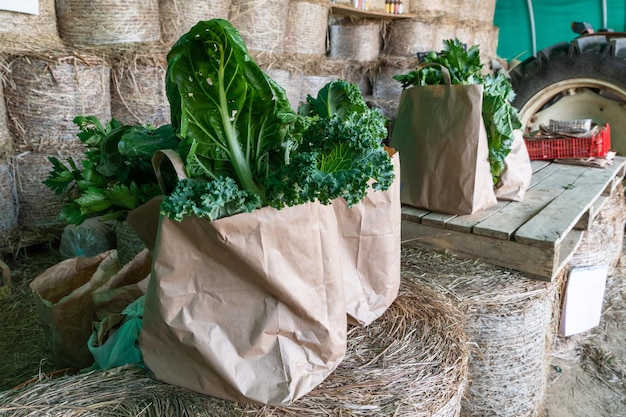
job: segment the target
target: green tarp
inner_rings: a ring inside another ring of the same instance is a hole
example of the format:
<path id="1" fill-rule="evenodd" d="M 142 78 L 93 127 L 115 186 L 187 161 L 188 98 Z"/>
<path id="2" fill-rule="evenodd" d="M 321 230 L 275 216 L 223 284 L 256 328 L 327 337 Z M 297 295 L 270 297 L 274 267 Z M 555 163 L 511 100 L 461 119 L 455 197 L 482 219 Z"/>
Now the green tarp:
<path id="1" fill-rule="evenodd" d="M 597 30 L 603 27 L 604 18 L 603 3 L 606 3 L 606 26 L 616 31 L 625 31 L 625 0 L 585 0 L 581 1 L 563 0 L 548 0 L 540 1 L 534 0 L 532 4 L 536 37 L 536 51 L 560 42 L 568 42 L 577 36 L 571 29 L 571 22 L 576 21 L 588 22 Z M 533 52 L 531 21 L 527 0 L 497 0 L 494 21 L 494 25 L 499 28 L 498 55 L 503 58 L 510 60 L 515 58 L 522 60 L 531 56 Z"/>

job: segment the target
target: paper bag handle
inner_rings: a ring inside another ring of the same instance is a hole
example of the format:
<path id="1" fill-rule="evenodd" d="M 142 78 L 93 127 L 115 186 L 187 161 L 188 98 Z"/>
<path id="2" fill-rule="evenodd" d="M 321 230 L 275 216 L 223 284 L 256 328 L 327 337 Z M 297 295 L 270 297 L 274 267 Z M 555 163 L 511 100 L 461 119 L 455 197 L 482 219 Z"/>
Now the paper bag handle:
<path id="1" fill-rule="evenodd" d="M 184 166 L 184 162 L 178 153 L 171 149 L 162 149 L 164 150 L 159 150 L 154 153 L 151 159 L 152 164 L 157 180 L 162 192 L 165 194 L 167 193 L 161 173 L 161 164 L 164 158 L 167 158 L 171 163 L 176 173 L 178 180 L 186 179 L 187 177 Z"/>
<path id="2" fill-rule="evenodd" d="M 422 68 L 433 66 L 437 66 L 441 69 L 442 75 L 444 79 L 444 83 L 448 85 L 451 85 L 451 78 L 450 73 L 448 68 L 441 64 L 434 62 L 425 62 L 418 64 L 419 65 L 415 68 L 418 70 L 418 74 L 419 74 L 419 70 L 424 69 Z"/>

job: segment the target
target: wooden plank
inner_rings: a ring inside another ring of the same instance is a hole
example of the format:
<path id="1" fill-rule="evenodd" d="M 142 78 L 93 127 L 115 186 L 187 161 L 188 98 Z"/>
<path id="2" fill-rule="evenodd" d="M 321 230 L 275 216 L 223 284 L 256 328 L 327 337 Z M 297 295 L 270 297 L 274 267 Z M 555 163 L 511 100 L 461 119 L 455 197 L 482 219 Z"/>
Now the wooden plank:
<path id="1" fill-rule="evenodd" d="M 573 228 L 579 230 L 589 230 L 595 218 L 600 212 L 608 200 L 610 199 L 609 196 L 603 195 L 595 201 L 587 212 L 583 214 L 583 215 Z"/>
<path id="2" fill-rule="evenodd" d="M 424 247 L 439 250 L 448 250 L 460 256 L 480 259 L 488 263 L 520 271 L 532 278 L 549 281 L 553 279 L 557 266 L 556 254 L 554 250 L 521 244 L 513 241 L 496 239 L 428 226 L 405 220 L 402 224 L 402 244 Z"/>
<path id="3" fill-rule="evenodd" d="M 446 223 L 458 216 L 455 215 L 440 213 L 432 212 L 422 217 L 421 223 L 427 225 L 437 227 L 444 228 L 446 227 Z"/>
<path id="4" fill-rule="evenodd" d="M 535 216 L 519 228 L 515 233 L 515 240 L 520 243 L 531 245 L 539 245 L 545 247 L 551 247 L 560 243 L 563 239 L 574 227 L 593 204 L 605 191 L 617 174 L 621 171 L 626 160 L 619 158 L 614 164 L 606 168 L 593 168 L 585 167 L 581 176 L 557 196 L 543 209 L 539 215 Z"/>
<path id="5" fill-rule="evenodd" d="M 417 223 L 421 223 L 421 218 L 430 212 L 426 210 L 416 208 L 411 206 L 403 205 L 401 209 L 401 214 L 402 220 L 407 220 L 412 221 Z"/>
<path id="6" fill-rule="evenodd" d="M 517 202 L 505 201 L 499 201 L 496 205 L 487 209 L 468 215 L 458 216 L 446 222 L 445 226 L 450 229 L 468 233 L 472 232 L 473 227 L 489 218 L 510 204 L 514 204 Z M 550 166 L 552 165 L 551 161 L 531 161 L 531 165 L 533 173 L 529 186 L 529 190 L 558 170 L 560 166 Z"/>
<path id="7" fill-rule="evenodd" d="M 473 227 L 473 234 L 506 240 L 510 240 L 516 231 L 540 212 L 558 195 L 564 191 L 566 187 L 572 183 L 585 172 L 585 168 L 556 164 L 552 164 L 545 168 L 550 173 L 527 191 L 523 201 L 513 203 L 505 207 L 497 213 Z"/>

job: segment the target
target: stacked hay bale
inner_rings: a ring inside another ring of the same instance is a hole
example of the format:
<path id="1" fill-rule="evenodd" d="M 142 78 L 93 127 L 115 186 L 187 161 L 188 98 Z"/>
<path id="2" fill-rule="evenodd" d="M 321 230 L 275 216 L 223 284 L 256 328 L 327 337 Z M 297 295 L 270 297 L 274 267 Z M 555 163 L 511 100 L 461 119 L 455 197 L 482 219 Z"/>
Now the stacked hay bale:
<path id="1" fill-rule="evenodd" d="M 56 13 L 55 8 L 55 0 L 39 0 L 38 14 L 19 13 L 0 10 L 0 52 L 8 52 L 13 53 L 21 51 L 34 51 L 32 50 L 44 51 L 51 47 L 57 47 L 63 44 L 58 34 Z"/>
<path id="2" fill-rule="evenodd" d="M 215 18 L 219 18 L 228 19 L 231 5 L 229 0 L 159 0 L 160 25 L 161 29 L 161 40 L 167 45 L 172 45 L 177 40 L 200 20 L 209 20 Z"/>
<path id="3" fill-rule="evenodd" d="M 119 51 L 111 56 L 112 65 L 111 76 L 111 117 L 124 124 L 133 125 L 149 125 L 157 127 L 170 123 L 170 108 L 165 89 L 165 78 L 167 67 L 166 51 L 159 47 L 136 47 Z"/>
<path id="4" fill-rule="evenodd" d="M 435 288 L 417 283 L 403 282 L 399 296 L 386 313 L 367 327 L 352 327 L 349 331 L 346 357 L 336 370 L 314 390 L 288 406 L 275 406 L 237 403 L 221 400 L 155 381 L 147 376 L 144 370 L 123 368 L 52 379 L 44 379 L 20 390 L 0 393 L 0 411 L 9 404 L 14 416 L 25 416 L 37 409 L 53 414 L 61 413 L 65 416 L 80 415 L 87 408 L 104 414 L 114 411 L 118 416 L 155 415 L 178 415 L 253 416 L 261 417 L 305 415 L 309 416 L 356 415 L 419 417 L 458 417 L 462 398 L 467 386 L 468 341 L 463 329 L 463 315 L 447 297 Z"/>
<path id="5" fill-rule="evenodd" d="M 476 417 L 496 415 L 504 417 L 531 417 L 537 415 L 546 388 L 550 356 L 553 346 L 553 336 L 556 330 L 558 306 L 565 273 L 553 282 L 534 281 L 519 273 L 469 259 L 463 259 L 451 254 L 422 249 L 417 246 L 403 248 L 403 265 L 405 272 L 403 276 L 413 281 L 435 286 L 448 294 L 465 314 L 465 330 L 473 347 L 470 354 L 469 369 L 470 383 L 461 407 L 461 416 Z"/>
<path id="6" fill-rule="evenodd" d="M 376 75 L 373 92 L 374 98 L 388 101 L 387 106 L 391 108 L 397 108 L 402 89 L 399 83 L 392 79 L 394 75 L 406 73 L 417 66 L 419 56 L 433 51 L 437 52 L 442 50 L 444 40 L 457 38 L 468 46 L 478 45 L 481 53 L 481 60 L 486 69 L 490 68 L 490 60 L 496 57 L 497 38 L 498 34 L 497 29 L 493 24 L 493 16 L 495 12 L 495 0 L 484 1 L 474 0 L 469 1 L 449 0 L 438 2 L 419 0 L 411 0 L 409 4 L 409 11 L 413 16 L 409 19 L 395 19 L 389 22 L 385 36 L 384 48 L 379 70 Z"/>
<path id="7" fill-rule="evenodd" d="M 59 33 L 61 37 L 67 44 L 79 46 L 93 46 L 142 42 L 160 42 L 160 25 L 158 0 L 100 0 L 87 2 L 80 0 L 56 0 L 56 9 Z"/>

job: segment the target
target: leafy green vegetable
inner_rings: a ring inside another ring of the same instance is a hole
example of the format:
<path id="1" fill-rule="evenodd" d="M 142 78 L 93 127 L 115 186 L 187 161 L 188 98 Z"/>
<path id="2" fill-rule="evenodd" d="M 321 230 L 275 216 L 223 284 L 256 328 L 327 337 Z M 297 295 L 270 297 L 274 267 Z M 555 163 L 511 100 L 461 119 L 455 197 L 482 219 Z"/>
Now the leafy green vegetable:
<path id="1" fill-rule="evenodd" d="M 510 81 L 501 73 L 494 75 L 489 74 L 483 75 L 483 66 L 480 60 L 480 52 L 478 46 L 473 46 L 466 50 L 465 46 L 457 39 L 452 40 L 444 40 L 444 49 L 439 54 L 432 52 L 423 61 L 438 63 L 446 67 L 450 72 L 452 84 L 484 84 L 482 114 L 486 129 L 489 145 L 489 161 L 494 185 L 504 170 L 504 160 L 509 153 L 514 138 L 513 131 L 522 127 L 517 110 L 510 104 L 514 97 L 514 93 Z M 421 69 L 416 69 L 406 74 L 397 75 L 393 76 L 405 89 L 414 86 L 418 86 L 443 84 L 443 77 L 439 68 L 435 67 L 428 67 Z"/>
<path id="2" fill-rule="evenodd" d="M 235 179 L 240 188 L 258 195 L 265 200 L 263 181 L 273 163 L 279 163 L 287 159 L 290 148 L 285 138 L 296 116 L 289 103 L 284 90 L 264 73 L 250 57 L 245 44 L 239 33 L 227 20 L 214 19 L 209 21 L 201 21 L 179 39 L 168 54 L 168 67 L 166 81 L 166 91 L 171 104 L 172 123 L 177 134 L 182 138 L 188 176 L 213 180 L 222 177 L 229 177 Z"/>
<path id="3" fill-rule="evenodd" d="M 317 200 L 325 204 L 338 197 L 343 197 L 350 207 L 365 198 L 370 184 L 374 190 L 387 189 L 394 180 L 393 167 L 389 156 L 381 142 L 387 137 L 386 120 L 376 109 L 369 108 L 365 102 L 357 85 L 348 83 L 342 79 L 328 83 L 320 90 L 316 98 L 309 95 L 306 103 L 299 108 L 299 113 L 306 117 L 302 138 L 302 142 L 288 164 L 280 167 L 268 181 L 268 190 L 274 198 L 272 205 L 277 206 L 281 204 L 291 205 Z"/>
<path id="4" fill-rule="evenodd" d="M 207 181 L 195 179 L 184 179 L 178 182 L 173 192 L 165 197 L 161 205 L 161 212 L 166 216 L 177 221 L 182 221 L 185 216 L 195 216 L 210 220 L 214 220 L 243 212 L 249 212 L 261 207 L 261 201 L 259 195 L 246 191 L 240 190 L 234 179 L 227 177 L 222 177 L 211 181 Z"/>
<path id="5" fill-rule="evenodd" d="M 278 208 L 318 200 L 325 204 L 338 197 L 344 197 L 351 205 L 361 200 L 369 188 L 387 189 L 393 180 L 393 166 L 382 144 L 387 135 L 385 118 L 376 110 L 368 108 L 357 86 L 341 81 L 330 83 L 319 91 L 316 98 L 309 96 L 297 115 L 291 108 L 284 90 L 261 70 L 248 54 L 245 44 L 236 29 L 224 19 L 213 19 L 196 25 L 175 44 L 169 54 L 166 84 L 174 129 L 182 141 L 180 151 L 185 161 L 188 180 L 179 182 L 174 192 L 164 198 L 161 212 L 176 221 L 190 215 L 212 219 L 269 205 Z"/>
<path id="6" fill-rule="evenodd" d="M 133 126 L 123 125 L 114 119 L 103 125 L 95 116 L 77 116 L 73 121 L 79 128 L 78 136 L 85 145 L 85 155 L 81 169 L 73 158 L 66 158 L 67 166 L 56 157 L 48 157 L 53 168 L 43 183 L 57 194 L 68 196 L 62 207 L 60 217 L 72 224 L 79 224 L 89 217 L 101 216 L 105 219 L 123 219 L 128 211 L 135 208 L 161 193 L 150 159 L 154 150 L 177 147 L 180 141 L 175 137 L 171 126 L 164 126 L 157 129 L 141 126 Z"/>

